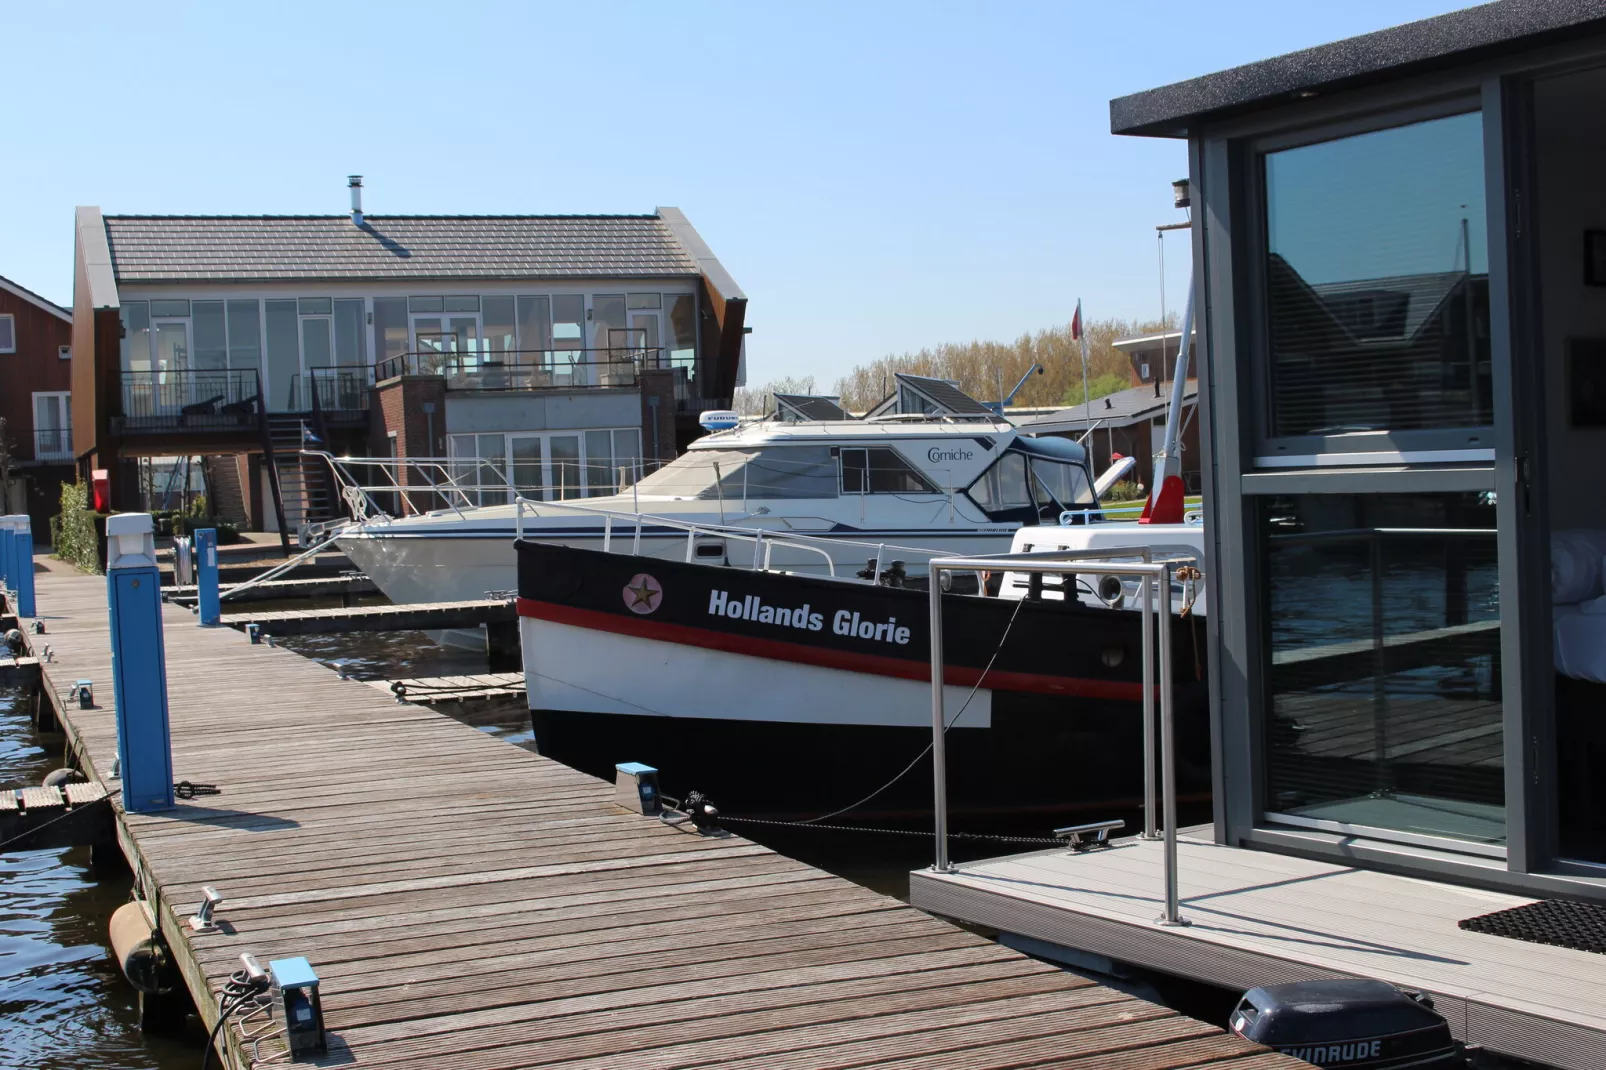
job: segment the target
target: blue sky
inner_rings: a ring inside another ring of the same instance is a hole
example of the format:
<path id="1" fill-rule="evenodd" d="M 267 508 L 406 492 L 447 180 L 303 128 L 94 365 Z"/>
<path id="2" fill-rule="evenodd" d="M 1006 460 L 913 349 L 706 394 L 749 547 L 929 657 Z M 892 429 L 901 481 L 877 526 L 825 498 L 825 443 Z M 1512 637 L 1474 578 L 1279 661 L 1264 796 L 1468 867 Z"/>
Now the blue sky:
<path id="1" fill-rule="evenodd" d="M 824 387 L 856 363 L 947 341 L 1008 338 L 1068 321 L 1079 295 L 1090 318 L 1156 316 L 1161 305 L 1154 224 L 1175 221 L 1168 184 L 1186 170 L 1182 143 L 1110 136 L 1109 98 L 1463 6 L 1427 0 L 1349 0 L 1345 4 L 1217 3 L 608 3 L 496 4 L 11 4 L 6 15 L 9 152 L 0 176 L 0 273 L 61 302 L 71 300 L 72 207 L 84 203 L 123 213 L 337 213 L 346 210 L 345 175 L 363 173 L 369 213 L 645 212 L 660 204 L 682 207 L 750 297 L 749 382 L 813 373 Z M 1178 304 L 1187 273 L 1183 240 L 1168 238 L 1168 303 Z"/>

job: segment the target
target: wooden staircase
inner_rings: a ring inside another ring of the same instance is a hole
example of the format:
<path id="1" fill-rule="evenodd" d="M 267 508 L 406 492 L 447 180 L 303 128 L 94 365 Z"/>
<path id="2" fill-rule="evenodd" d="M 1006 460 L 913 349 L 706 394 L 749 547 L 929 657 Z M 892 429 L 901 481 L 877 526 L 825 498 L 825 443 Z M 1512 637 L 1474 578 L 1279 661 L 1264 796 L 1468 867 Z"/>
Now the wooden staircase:
<path id="1" fill-rule="evenodd" d="M 209 504 L 214 517 L 232 525 L 237 530 L 246 530 L 249 520 L 248 493 L 242 471 L 247 460 L 246 455 L 224 454 L 204 457 L 207 484 L 210 496 Z"/>
<path id="2" fill-rule="evenodd" d="M 299 532 L 305 524 L 335 518 L 338 504 L 333 497 L 328 476 L 320 462 L 303 457 L 300 451 L 307 445 L 318 445 L 310 440 L 313 435 L 313 418 L 311 412 L 268 413 L 264 452 L 270 471 L 281 530 L 286 533 Z"/>

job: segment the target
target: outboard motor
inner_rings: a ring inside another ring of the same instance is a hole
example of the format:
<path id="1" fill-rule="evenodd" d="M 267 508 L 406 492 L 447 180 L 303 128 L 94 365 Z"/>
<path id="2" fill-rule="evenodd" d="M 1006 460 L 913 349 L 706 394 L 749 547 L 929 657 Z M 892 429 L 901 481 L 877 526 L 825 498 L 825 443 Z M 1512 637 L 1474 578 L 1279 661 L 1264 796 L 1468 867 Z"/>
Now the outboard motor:
<path id="1" fill-rule="evenodd" d="M 1281 984 L 1255 988 L 1247 992 L 1230 1018 L 1231 1030 L 1244 1038 L 1319 1067 L 1352 1067 L 1373 1070 L 1408 1067 L 1414 1070 L 1460 1070 L 1468 1065 L 1464 1051 L 1452 1038 L 1448 1025 L 1425 994 L 1405 992 L 1380 980 L 1340 979 Z"/>

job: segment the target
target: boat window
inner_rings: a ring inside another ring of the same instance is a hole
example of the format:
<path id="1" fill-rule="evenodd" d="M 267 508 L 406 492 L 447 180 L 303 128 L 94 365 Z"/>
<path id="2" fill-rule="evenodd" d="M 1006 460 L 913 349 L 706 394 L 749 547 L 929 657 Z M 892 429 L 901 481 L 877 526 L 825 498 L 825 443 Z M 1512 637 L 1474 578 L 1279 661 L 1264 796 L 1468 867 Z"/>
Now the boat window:
<path id="1" fill-rule="evenodd" d="M 1027 480 L 1026 458 L 1017 452 L 1005 452 L 968 490 L 970 497 L 987 512 L 994 512 L 1031 506 L 1034 502 Z"/>
<path id="2" fill-rule="evenodd" d="M 879 493 L 938 493 L 937 489 L 917 470 L 912 467 L 896 450 L 885 447 L 841 448 L 840 453 L 842 492 L 848 494 Z"/>
<path id="3" fill-rule="evenodd" d="M 1076 507 L 1092 507 L 1097 504 L 1085 470 L 1081 465 L 1058 462 L 1035 456 L 1029 463 L 1034 479 L 1034 488 L 1039 505 L 1055 505 L 1060 510 Z"/>
<path id="4" fill-rule="evenodd" d="M 828 499 L 838 497 L 838 466 L 828 447 L 796 446 L 752 449 L 693 450 L 641 480 L 637 486 L 637 494 L 736 502 L 746 499 Z"/>

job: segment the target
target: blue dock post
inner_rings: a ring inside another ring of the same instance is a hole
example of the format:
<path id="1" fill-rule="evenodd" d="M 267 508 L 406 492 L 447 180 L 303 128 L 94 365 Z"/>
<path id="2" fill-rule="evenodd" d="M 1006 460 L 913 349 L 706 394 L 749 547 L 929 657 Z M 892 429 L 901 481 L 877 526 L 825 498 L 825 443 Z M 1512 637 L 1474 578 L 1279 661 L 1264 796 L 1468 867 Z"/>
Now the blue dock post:
<path id="1" fill-rule="evenodd" d="M 33 566 L 33 542 L 30 519 L 25 513 L 12 518 L 13 567 L 15 571 L 11 580 L 11 587 L 16 596 L 13 608 L 18 617 L 36 617 L 35 582 Z"/>
<path id="2" fill-rule="evenodd" d="M 215 529 L 200 529 L 193 532 L 194 567 L 197 587 L 197 602 L 200 626 L 211 626 L 220 623 L 220 605 L 217 542 L 217 533 Z"/>
<path id="3" fill-rule="evenodd" d="M 8 592 L 14 592 L 13 578 L 15 571 L 15 549 L 11 535 L 15 516 L 7 514 L 0 517 L 0 586 Z"/>
<path id="4" fill-rule="evenodd" d="M 107 583 L 111 631 L 112 665 L 124 810 L 140 813 L 174 807 L 172 763 L 162 621 L 160 576 L 155 555 L 153 517 L 144 513 L 115 514 L 107 519 L 108 554 Z"/>

